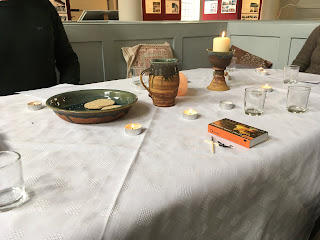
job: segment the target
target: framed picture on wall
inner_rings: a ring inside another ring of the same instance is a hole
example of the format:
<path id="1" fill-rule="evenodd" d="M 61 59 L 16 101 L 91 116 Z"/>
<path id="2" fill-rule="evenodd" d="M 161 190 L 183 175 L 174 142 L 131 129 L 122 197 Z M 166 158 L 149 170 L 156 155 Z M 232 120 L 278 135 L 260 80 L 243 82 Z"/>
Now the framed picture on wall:
<path id="1" fill-rule="evenodd" d="M 62 21 L 66 21 L 71 20 L 70 5 L 69 0 L 49 0 L 56 9 Z"/>
<path id="2" fill-rule="evenodd" d="M 218 0 L 205 0 L 204 5 L 204 14 L 217 14 L 218 6 Z"/>
<path id="3" fill-rule="evenodd" d="M 180 3 L 179 0 L 166 0 L 166 14 L 179 14 L 179 7 Z"/>

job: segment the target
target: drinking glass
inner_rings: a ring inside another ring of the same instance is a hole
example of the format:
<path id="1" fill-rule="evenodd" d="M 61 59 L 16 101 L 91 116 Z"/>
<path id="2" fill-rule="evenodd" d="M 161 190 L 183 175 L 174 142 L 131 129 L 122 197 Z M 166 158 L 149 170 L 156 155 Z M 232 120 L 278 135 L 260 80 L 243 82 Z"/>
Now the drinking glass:
<path id="1" fill-rule="evenodd" d="M 137 90 L 145 90 L 145 89 L 141 83 L 140 78 L 140 76 L 141 72 L 146 68 L 140 67 L 132 67 L 131 70 L 131 74 L 133 83 L 136 87 Z M 144 74 L 143 79 L 143 81 L 146 86 L 148 86 L 147 79 L 146 81 L 146 77 Z"/>
<path id="2" fill-rule="evenodd" d="M 266 90 L 261 88 L 256 88 L 252 87 L 250 88 L 246 88 L 245 91 L 244 105 L 245 113 L 248 115 L 254 116 L 258 116 L 262 114 L 263 112 L 265 102 L 266 94 Z"/>
<path id="3" fill-rule="evenodd" d="M 232 72 L 236 70 L 237 57 L 233 57 L 230 64 L 227 68 L 228 71 Z"/>
<path id="4" fill-rule="evenodd" d="M 284 83 L 294 84 L 297 83 L 298 79 L 298 75 L 300 67 L 301 66 L 293 65 L 289 65 L 284 67 L 284 74 L 283 79 L 284 77 Z"/>
<path id="5" fill-rule="evenodd" d="M 9 210 L 20 205 L 24 201 L 26 196 L 25 193 L 25 189 L 22 168 L 21 157 L 19 153 L 11 151 L 0 151 L 0 212 Z"/>
<path id="6" fill-rule="evenodd" d="M 288 88 L 287 101 L 286 107 L 289 112 L 296 113 L 302 113 L 306 111 L 311 88 L 306 86 L 289 86 Z"/>

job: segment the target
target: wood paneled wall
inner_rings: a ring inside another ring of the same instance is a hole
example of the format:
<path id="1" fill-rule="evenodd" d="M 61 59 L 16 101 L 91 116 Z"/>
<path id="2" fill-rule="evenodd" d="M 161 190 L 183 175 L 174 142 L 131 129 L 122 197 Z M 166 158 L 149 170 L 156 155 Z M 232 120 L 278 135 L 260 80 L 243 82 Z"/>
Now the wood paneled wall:
<path id="1" fill-rule="evenodd" d="M 111 21 L 107 23 L 65 23 L 65 28 L 71 43 L 79 58 L 81 67 L 81 83 L 87 83 L 126 78 L 126 63 L 122 55 L 121 48 L 127 46 L 133 46 L 140 43 L 160 43 L 169 42 L 173 50 L 175 57 L 179 59 L 180 63 L 179 68 L 182 70 L 198 68 L 206 68 L 211 67 L 206 50 L 212 46 L 212 39 L 220 34 L 223 30 L 227 30 L 228 34 L 231 39 L 231 43 L 251 53 L 273 62 L 273 68 L 283 68 L 284 65 L 291 64 L 305 42 L 312 30 L 319 25 L 319 21 L 225 21 L 181 22 L 125 22 Z"/>

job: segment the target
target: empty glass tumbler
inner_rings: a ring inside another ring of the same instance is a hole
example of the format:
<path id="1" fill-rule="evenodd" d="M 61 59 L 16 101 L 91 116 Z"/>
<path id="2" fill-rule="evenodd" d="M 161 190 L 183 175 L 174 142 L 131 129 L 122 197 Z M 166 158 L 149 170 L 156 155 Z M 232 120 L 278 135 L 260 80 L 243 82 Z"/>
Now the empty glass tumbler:
<path id="1" fill-rule="evenodd" d="M 230 65 L 225 69 L 228 71 L 232 72 L 236 70 L 237 58 L 238 57 L 233 57 L 230 63 Z"/>
<path id="2" fill-rule="evenodd" d="M 266 90 L 261 88 L 257 88 L 251 87 L 252 88 L 247 88 L 245 89 L 244 108 L 246 114 L 249 115 L 254 116 L 258 116 L 262 114 L 263 113 L 266 95 Z"/>
<path id="3" fill-rule="evenodd" d="M 145 89 L 141 83 L 140 79 L 140 75 L 145 68 L 143 67 L 132 67 L 131 70 L 131 74 L 133 83 L 136 87 L 136 90 L 145 90 Z M 148 85 L 148 81 L 147 78 L 146 80 L 147 76 L 143 76 L 143 80 L 144 84 Z"/>
<path id="4" fill-rule="evenodd" d="M 311 88 L 306 86 L 289 86 L 288 88 L 287 101 L 286 107 L 289 112 L 296 113 L 302 113 L 306 111 Z"/>
<path id="5" fill-rule="evenodd" d="M 298 75 L 300 67 L 301 66 L 294 65 L 284 66 L 284 74 L 283 79 L 284 77 L 284 83 L 294 84 L 298 82 Z"/>
<path id="6" fill-rule="evenodd" d="M 25 199 L 25 189 L 22 168 L 21 157 L 18 153 L 11 151 L 0 151 L 0 212 L 3 211 L 9 210 L 12 208 L 16 207 L 22 203 Z"/>

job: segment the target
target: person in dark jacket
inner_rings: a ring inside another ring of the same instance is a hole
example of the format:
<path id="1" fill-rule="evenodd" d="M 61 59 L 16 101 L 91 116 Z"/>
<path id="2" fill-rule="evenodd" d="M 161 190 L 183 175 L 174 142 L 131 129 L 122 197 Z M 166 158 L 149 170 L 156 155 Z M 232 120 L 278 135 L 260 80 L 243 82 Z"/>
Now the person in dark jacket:
<path id="1" fill-rule="evenodd" d="M 58 13 L 49 0 L 0 0 L 0 31 L 1 35 L 0 40 L 0 95 L 8 95 L 19 91 L 49 87 L 53 86 L 57 84 L 56 67 L 60 74 L 59 83 L 66 83 L 77 84 L 80 80 L 80 68 L 77 56 L 71 47 Z"/>
<path id="2" fill-rule="evenodd" d="M 300 71 L 315 74 L 320 74 L 320 26 L 316 27 L 318 28 L 315 28 L 308 38 L 301 50 L 292 64 L 300 66 Z"/>

